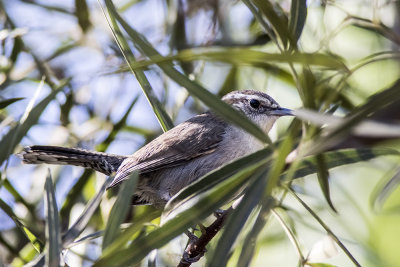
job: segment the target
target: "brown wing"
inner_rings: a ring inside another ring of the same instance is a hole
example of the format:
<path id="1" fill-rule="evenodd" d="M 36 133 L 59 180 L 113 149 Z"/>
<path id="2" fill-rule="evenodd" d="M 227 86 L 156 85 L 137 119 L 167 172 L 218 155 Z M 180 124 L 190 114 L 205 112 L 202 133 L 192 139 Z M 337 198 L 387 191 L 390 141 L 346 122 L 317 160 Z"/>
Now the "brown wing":
<path id="1" fill-rule="evenodd" d="M 153 171 L 180 165 L 191 159 L 213 152 L 221 141 L 227 124 L 221 119 L 208 112 L 192 118 L 182 123 L 165 133 L 146 145 L 123 161 L 121 165 L 118 169 L 115 178 L 109 187 L 113 187 L 127 178 L 134 170 L 138 170 L 142 174 L 151 173 Z"/>

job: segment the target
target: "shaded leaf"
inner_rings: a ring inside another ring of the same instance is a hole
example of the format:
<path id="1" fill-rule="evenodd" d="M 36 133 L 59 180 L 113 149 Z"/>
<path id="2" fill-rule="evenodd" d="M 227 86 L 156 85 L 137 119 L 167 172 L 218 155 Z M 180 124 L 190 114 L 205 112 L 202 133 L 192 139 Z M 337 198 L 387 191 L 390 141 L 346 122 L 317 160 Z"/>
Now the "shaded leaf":
<path id="1" fill-rule="evenodd" d="M 12 98 L 10 99 L 5 99 L 0 101 L 0 109 L 4 109 L 5 108 L 9 105 L 21 100 L 25 98 Z"/>
<path id="2" fill-rule="evenodd" d="M 400 80 L 397 80 L 391 87 L 385 90 L 370 97 L 368 101 L 363 105 L 359 107 L 354 110 L 349 114 L 336 126 L 331 129 L 328 134 L 319 138 L 310 145 L 307 150 L 307 154 L 316 154 L 329 148 L 333 146 L 342 140 L 351 130 L 351 129 L 370 116 L 378 111 L 382 111 L 387 107 L 394 103 L 400 102 L 400 94 L 398 93 L 400 88 Z"/>
<path id="3" fill-rule="evenodd" d="M 60 263 L 61 243 L 59 218 L 53 183 L 51 178 L 50 169 L 49 173 L 46 179 L 45 186 L 46 195 L 45 196 L 46 225 L 46 266 L 54 267 L 58 267 Z"/>
<path id="4" fill-rule="evenodd" d="M 245 224 L 249 216 L 255 207 L 260 201 L 263 195 L 266 186 L 267 170 L 262 169 L 253 174 L 253 181 L 240 201 L 239 205 L 237 206 L 229 216 L 224 228 L 225 228 L 213 252 L 210 257 L 207 266 L 226 266 L 229 259 L 230 251 L 234 243 Z"/>
<path id="5" fill-rule="evenodd" d="M 396 124 L 392 124 L 369 120 L 364 120 L 350 130 L 352 134 L 362 137 L 370 137 L 393 138 L 400 138 L 400 126 Z M 325 131 L 328 131 L 336 127 L 340 124 L 343 123 L 346 118 L 336 116 L 325 113 L 323 114 L 312 110 L 306 109 L 300 109 L 293 111 L 297 118 L 308 122 L 312 124 L 320 126 L 324 126 Z"/>
<path id="6" fill-rule="evenodd" d="M 75 222 L 62 237 L 62 241 L 63 247 L 68 247 L 82 232 L 86 227 L 89 221 L 93 215 L 100 203 L 102 197 L 105 192 L 107 187 L 112 181 L 112 177 L 109 177 L 103 184 L 101 188 L 94 198 L 92 198 L 85 208 L 82 213 Z"/>
<path id="7" fill-rule="evenodd" d="M 323 153 L 325 160 L 326 168 L 330 169 L 336 167 L 344 165 L 351 164 L 372 159 L 381 156 L 390 155 L 394 155 L 399 156 L 400 152 L 396 150 L 388 148 L 380 148 L 370 148 L 348 149 L 344 149 L 333 151 Z M 310 156 L 303 159 L 297 169 L 293 177 L 294 179 L 306 176 L 317 172 L 317 164 L 316 160 L 314 156 Z M 284 172 L 281 176 L 282 179 L 288 172 Z"/>
<path id="8" fill-rule="evenodd" d="M 258 67 L 270 67 L 271 62 L 282 63 L 295 63 L 300 64 L 321 66 L 327 68 L 348 70 L 341 60 L 339 60 L 333 56 L 319 53 L 302 53 L 298 52 L 284 53 L 268 53 L 250 48 L 198 48 L 196 49 L 188 49 L 179 51 L 176 55 L 165 56 L 155 55 L 150 56 L 150 60 L 144 61 L 139 61 L 132 66 L 133 71 L 134 70 L 146 68 L 153 64 L 170 63 L 175 60 L 182 61 L 193 61 L 198 60 L 227 62 L 236 65 L 248 65 Z"/>
<path id="9" fill-rule="evenodd" d="M 5 202 L 1 199 L 0 200 L 0 209 L 1 209 L 13 220 L 17 227 L 27 238 L 31 243 L 35 249 L 39 253 L 43 251 L 44 245 L 42 241 L 29 230 L 29 228 L 24 225 L 16 215 L 13 211 L 13 209 Z"/>
<path id="10" fill-rule="evenodd" d="M 400 183 L 400 169 L 398 169 L 395 173 L 390 179 L 385 181 L 382 183 L 378 184 L 378 185 L 371 197 L 371 202 L 373 207 L 382 207 L 387 199 L 399 185 Z M 389 173 L 393 173 L 392 171 Z"/>
<path id="11" fill-rule="evenodd" d="M 65 248 L 70 248 L 76 245 L 78 245 L 84 242 L 92 240 L 104 235 L 104 231 L 97 231 L 97 232 L 90 234 L 87 235 L 77 240 L 72 243 L 71 243 Z"/>
<path id="12" fill-rule="evenodd" d="M 310 263 L 308 261 L 306 265 L 308 266 L 317 267 L 338 267 L 335 265 L 333 265 L 325 263 Z"/>
<path id="13" fill-rule="evenodd" d="M 282 42 L 285 47 L 289 44 L 293 47 L 295 47 L 294 42 L 291 35 L 289 31 L 287 18 L 284 16 L 283 12 L 279 13 L 275 10 L 275 6 L 268 0 L 252 0 L 252 1 L 255 5 L 265 16 L 274 29 L 276 34 L 279 36 Z"/>
<path id="14" fill-rule="evenodd" d="M 80 26 L 83 32 L 86 32 L 91 26 L 89 15 L 89 10 L 86 0 L 75 0 L 75 13 L 78 19 L 79 26 Z"/>
<path id="15" fill-rule="evenodd" d="M 264 227 L 267 222 L 267 218 L 275 202 L 272 198 L 268 198 L 262 201 L 261 209 L 254 224 L 251 228 L 249 232 L 245 237 L 243 243 L 242 249 L 238 261 L 237 266 L 250 266 L 255 250 L 256 244 L 256 240 L 261 231 Z"/>
<path id="16" fill-rule="evenodd" d="M 323 154 L 320 154 L 315 156 L 315 158 L 317 166 L 317 176 L 320 187 L 327 202 L 333 211 L 337 212 L 333 204 L 330 196 L 329 181 L 329 173 Z"/>
<path id="17" fill-rule="evenodd" d="M 126 218 L 128 212 L 131 205 L 132 192 L 134 192 L 138 178 L 138 172 L 134 171 L 131 175 L 129 175 L 128 179 L 122 183 L 121 187 L 116 200 L 112 208 L 110 213 L 105 230 L 102 247 L 103 251 L 120 233 L 120 226 Z"/>
<path id="18" fill-rule="evenodd" d="M 102 255 L 103 257 L 107 257 L 116 253 L 122 248 L 124 248 L 137 232 L 141 231 L 146 223 L 160 217 L 161 213 L 161 210 L 155 210 L 151 212 L 143 214 L 137 218 L 136 217 L 134 221 L 128 228 L 124 229 L 122 234 L 115 238 L 111 244 L 103 251 Z"/>
<path id="19" fill-rule="evenodd" d="M 295 1 L 291 1 L 291 5 L 289 21 L 289 30 L 291 33 L 295 41 L 298 41 L 300 37 L 304 27 L 307 16 L 307 7 L 306 0 L 297 0 Z"/>

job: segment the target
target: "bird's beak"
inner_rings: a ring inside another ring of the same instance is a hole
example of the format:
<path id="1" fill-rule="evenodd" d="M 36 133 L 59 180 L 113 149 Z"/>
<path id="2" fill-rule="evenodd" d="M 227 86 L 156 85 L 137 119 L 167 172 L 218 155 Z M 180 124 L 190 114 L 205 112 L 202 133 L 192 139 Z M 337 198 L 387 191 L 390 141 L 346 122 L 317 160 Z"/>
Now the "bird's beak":
<path id="1" fill-rule="evenodd" d="M 280 108 L 270 111 L 270 115 L 277 116 L 294 116 L 293 111 L 293 110 L 285 108 Z"/>

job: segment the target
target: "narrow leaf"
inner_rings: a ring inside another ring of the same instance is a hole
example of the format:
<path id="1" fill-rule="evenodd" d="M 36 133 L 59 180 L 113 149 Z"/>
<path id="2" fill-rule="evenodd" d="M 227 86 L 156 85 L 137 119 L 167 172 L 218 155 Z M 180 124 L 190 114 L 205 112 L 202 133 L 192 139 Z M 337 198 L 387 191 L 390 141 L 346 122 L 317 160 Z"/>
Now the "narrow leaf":
<path id="1" fill-rule="evenodd" d="M 368 120 L 364 120 L 350 130 L 352 134 L 362 137 L 370 137 L 393 138 L 400 138 L 400 126 L 396 124 L 383 123 L 378 121 Z M 315 125 L 321 126 L 325 126 L 325 131 L 329 131 L 333 129 L 342 123 L 346 120 L 346 118 L 335 116 L 328 113 L 323 114 L 312 110 L 306 109 L 299 109 L 294 111 L 297 118 L 308 122 Z"/>
<path id="2" fill-rule="evenodd" d="M 320 187 L 327 202 L 333 211 L 337 212 L 333 204 L 330 196 L 329 181 L 329 173 L 323 154 L 320 154 L 315 156 L 317 167 L 317 176 Z"/>
<path id="3" fill-rule="evenodd" d="M 307 7 L 306 0 L 297 0 L 295 1 L 291 1 L 291 5 L 289 21 L 289 31 L 291 32 L 292 36 L 295 41 L 298 41 L 300 37 L 304 27 L 307 15 Z"/>
<path id="4" fill-rule="evenodd" d="M 129 227 L 124 230 L 122 234 L 115 238 L 113 242 L 103 251 L 102 256 L 103 257 L 107 257 L 116 253 L 128 244 L 128 243 L 133 237 L 136 233 L 142 230 L 145 224 L 161 216 L 161 210 L 156 210 L 149 213 L 145 213 L 140 216 L 134 220 L 134 221 Z"/>
<path id="5" fill-rule="evenodd" d="M 14 151 L 15 147 L 27 133 L 32 126 L 36 124 L 40 117 L 42 113 L 50 102 L 55 99 L 56 94 L 60 92 L 64 86 L 69 82 L 67 80 L 60 84 L 58 89 L 53 91 L 33 108 L 29 113 L 27 113 L 25 118 L 22 122 L 11 129 L 8 132 L 0 141 L 0 147 L 2 148 L 0 151 L 0 165 L 7 159 L 10 154 Z"/>
<path id="6" fill-rule="evenodd" d="M 400 156 L 400 152 L 394 149 L 386 148 L 361 148 L 357 149 L 344 149 L 333 151 L 323 153 L 325 160 L 326 168 L 329 169 L 340 166 L 365 161 L 381 156 L 389 155 L 393 155 Z M 318 169 L 316 160 L 314 156 L 310 156 L 303 159 L 297 169 L 292 179 L 303 177 L 317 172 Z M 288 172 L 284 172 L 281 176 L 281 180 L 287 173 Z"/>
<path id="7" fill-rule="evenodd" d="M 279 14 L 275 9 L 273 4 L 268 0 L 252 0 L 252 1 L 255 5 L 265 16 L 274 29 L 276 34 L 279 36 L 284 46 L 286 46 L 290 43 L 293 48 L 294 46 L 294 42 L 291 35 L 289 31 L 287 18 L 282 14 L 284 13 Z"/>
<path id="8" fill-rule="evenodd" d="M 46 266 L 54 267 L 58 267 L 60 263 L 61 243 L 59 218 L 54 189 L 52 180 L 51 176 L 49 169 L 45 184 L 45 189 L 46 193 L 45 200 L 46 222 Z"/>
<path id="9" fill-rule="evenodd" d="M 329 133 L 315 141 L 313 143 L 308 149 L 308 154 L 316 154 L 329 148 L 333 146 L 342 140 L 354 127 L 367 118 L 377 112 L 383 110 L 387 107 L 396 103 L 400 103 L 400 96 L 399 92 L 400 86 L 400 80 L 397 80 L 391 87 L 385 90 L 370 97 L 368 101 L 363 105 L 353 110 L 351 114 L 347 115 L 345 119 L 335 127 L 329 131 Z"/>
<path id="10" fill-rule="evenodd" d="M 393 176 L 393 171 L 390 171 L 391 174 L 391 178 L 379 184 L 372 195 L 371 200 L 372 206 L 376 208 L 382 208 L 384 204 L 387 199 L 400 184 L 400 169 L 398 169 Z"/>
<path id="11" fill-rule="evenodd" d="M 129 67 L 136 77 L 142 89 L 160 124 L 164 132 L 174 127 L 172 120 L 164 109 L 159 101 L 155 95 L 150 83 L 142 70 L 137 70 L 133 69 L 133 65 L 135 64 L 136 60 L 134 55 L 130 48 L 126 39 L 122 33 L 116 21 L 117 17 L 115 16 L 116 12 L 110 12 L 110 10 L 114 10 L 112 4 L 106 1 L 107 6 L 109 15 L 111 22 L 110 27 L 113 33 L 114 37 L 122 52 Z"/>
<path id="12" fill-rule="evenodd" d="M 236 65 L 248 65 L 261 68 L 270 67 L 272 62 L 279 63 L 293 63 L 319 66 L 334 69 L 338 69 L 347 70 L 346 65 L 341 61 L 333 56 L 319 53 L 302 53 L 298 52 L 284 53 L 268 53 L 250 48 L 194 48 L 190 49 L 182 50 L 175 55 L 166 56 L 156 55 L 150 56 L 150 60 L 140 61 L 137 62 L 130 67 L 134 70 L 144 69 L 154 64 L 171 63 L 175 60 L 186 62 L 198 60 L 213 61 L 217 61 L 229 63 Z"/>
<path id="13" fill-rule="evenodd" d="M 83 32 L 85 32 L 89 29 L 91 25 L 89 17 L 89 10 L 86 0 L 75 0 L 75 13 L 78 19 L 79 26 L 80 26 Z"/>
<path id="14" fill-rule="evenodd" d="M 262 197 L 266 186 L 266 181 L 267 171 L 262 169 L 253 175 L 254 178 L 251 184 L 241 200 L 239 204 L 229 217 L 222 235 L 217 244 L 214 251 L 209 259 L 210 259 L 208 266 L 226 266 L 229 259 L 229 257 L 232 246 L 239 235 L 249 216 Z"/>
<path id="15" fill-rule="evenodd" d="M 267 218 L 275 202 L 272 198 L 268 197 L 262 204 L 261 209 L 253 226 L 249 232 L 244 239 L 242 249 L 238 261 L 237 266 L 250 266 L 254 253 L 256 244 L 256 240 L 261 231 L 267 223 Z"/>
<path id="16" fill-rule="evenodd" d="M 0 109 L 4 109 L 5 108 L 9 105 L 21 100 L 25 98 L 20 97 L 22 98 L 15 98 L 5 99 L 0 101 Z"/>
<path id="17" fill-rule="evenodd" d="M 126 218 L 128 212 L 131 205 L 132 192 L 134 192 L 138 178 L 138 172 L 133 172 L 126 181 L 124 181 L 119 191 L 117 199 L 114 204 L 111 210 L 109 218 L 106 226 L 103 240 L 102 249 L 103 250 L 119 235 L 120 231 L 120 226 Z"/>
<path id="18" fill-rule="evenodd" d="M 18 228 L 27 238 L 31 243 L 37 252 L 41 253 L 43 250 L 44 246 L 43 242 L 28 229 L 20 220 L 13 211 L 13 209 L 5 202 L 1 199 L 0 200 L 0 209 L 2 209 L 14 222 Z"/>
<path id="19" fill-rule="evenodd" d="M 70 248 L 74 246 L 78 245 L 84 242 L 92 240 L 100 237 L 104 235 L 104 231 L 97 231 L 97 232 L 90 234 L 87 235 L 75 241 L 67 246 L 66 248 Z"/>
<path id="20" fill-rule="evenodd" d="M 93 215 L 100 203 L 102 197 L 105 192 L 107 187 L 112 182 L 112 178 L 110 176 L 103 184 L 101 188 L 94 198 L 92 198 L 85 208 L 81 215 L 62 237 L 62 243 L 64 248 L 69 246 L 82 232 L 86 227 L 90 219 Z"/>

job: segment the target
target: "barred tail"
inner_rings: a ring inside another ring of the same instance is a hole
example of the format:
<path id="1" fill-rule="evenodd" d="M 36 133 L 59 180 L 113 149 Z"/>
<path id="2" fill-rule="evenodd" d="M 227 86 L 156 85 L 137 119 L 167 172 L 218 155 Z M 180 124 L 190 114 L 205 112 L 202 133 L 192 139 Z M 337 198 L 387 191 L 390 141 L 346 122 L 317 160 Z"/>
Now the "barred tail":
<path id="1" fill-rule="evenodd" d="M 53 146 L 31 146 L 23 148 L 25 149 L 17 155 L 22 159 L 24 163 L 31 164 L 39 164 L 43 163 L 61 165 L 71 165 L 94 169 L 107 175 L 110 175 L 117 170 L 126 156 L 115 155 L 99 152 L 95 152 L 77 148 L 68 148 Z"/>

